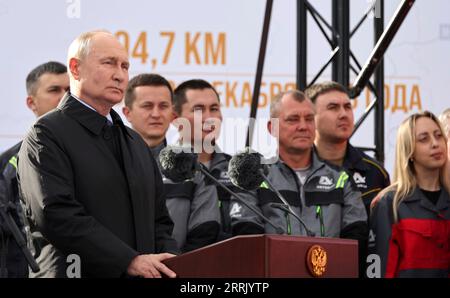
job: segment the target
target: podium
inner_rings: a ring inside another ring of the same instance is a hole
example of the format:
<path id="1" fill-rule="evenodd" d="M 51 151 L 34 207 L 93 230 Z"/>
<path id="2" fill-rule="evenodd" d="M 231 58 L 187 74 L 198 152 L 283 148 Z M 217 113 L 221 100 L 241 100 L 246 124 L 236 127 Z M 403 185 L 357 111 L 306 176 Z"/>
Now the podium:
<path id="1" fill-rule="evenodd" d="M 354 240 L 334 238 L 327 238 L 296 236 L 274 235 L 247 235 L 238 236 L 171 258 L 163 262 L 181 278 L 267 278 L 321 277 L 330 278 L 338 277 L 353 278 L 358 278 L 358 242 Z"/>

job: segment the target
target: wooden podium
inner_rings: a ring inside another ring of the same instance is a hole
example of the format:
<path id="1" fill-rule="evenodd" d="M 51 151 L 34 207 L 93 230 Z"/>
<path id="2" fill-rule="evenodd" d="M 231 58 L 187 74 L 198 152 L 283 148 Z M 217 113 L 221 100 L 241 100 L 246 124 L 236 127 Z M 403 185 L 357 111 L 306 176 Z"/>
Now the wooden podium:
<path id="1" fill-rule="evenodd" d="M 280 277 L 335 277 L 358 278 L 358 244 L 356 240 L 345 239 L 274 235 L 247 235 L 245 236 L 238 236 L 198 249 L 164 261 L 167 266 L 177 273 L 178 277 L 185 278 L 262 278 L 267 277 L 271 278 Z"/>

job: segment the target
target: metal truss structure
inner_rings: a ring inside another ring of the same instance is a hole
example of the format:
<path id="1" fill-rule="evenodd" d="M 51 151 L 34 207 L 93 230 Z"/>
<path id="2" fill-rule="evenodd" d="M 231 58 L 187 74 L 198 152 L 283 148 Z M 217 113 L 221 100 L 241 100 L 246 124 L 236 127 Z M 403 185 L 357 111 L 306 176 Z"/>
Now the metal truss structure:
<path id="1" fill-rule="evenodd" d="M 332 10 L 332 19 L 331 24 L 320 14 L 308 0 L 297 0 L 297 41 L 296 82 L 298 89 L 303 90 L 314 83 L 331 63 L 332 71 L 332 80 L 348 87 L 350 99 L 357 97 L 367 85 L 374 96 L 373 100 L 360 118 L 356 121 L 354 132 L 358 129 L 370 113 L 374 110 L 374 140 L 375 148 L 361 148 L 367 151 L 374 151 L 376 159 L 383 163 L 384 159 L 384 69 L 383 56 L 394 37 L 416 0 L 402 0 L 386 28 L 384 28 L 384 0 L 375 0 L 356 25 L 350 31 L 350 0 L 331 0 Z M 307 67 L 308 63 L 307 47 L 308 43 L 307 28 L 307 20 L 308 12 L 331 47 L 331 55 L 319 71 L 309 83 L 307 80 Z M 375 16 L 373 20 L 374 32 L 374 48 L 363 67 L 350 48 L 350 40 L 372 12 Z M 268 37 L 273 0 L 267 0 L 264 18 L 263 27 L 254 86 L 250 115 L 250 119 L 255 119 L 256 115 Z M 250 146 L 252 138 L 254 121 L 250 121 L 246 142 L 246 146 Z M 354 82 L 350 85 L 350 74 L 351 70 L 357 77 Z M 373 76 L 373 82 L 369 79 Z"/>

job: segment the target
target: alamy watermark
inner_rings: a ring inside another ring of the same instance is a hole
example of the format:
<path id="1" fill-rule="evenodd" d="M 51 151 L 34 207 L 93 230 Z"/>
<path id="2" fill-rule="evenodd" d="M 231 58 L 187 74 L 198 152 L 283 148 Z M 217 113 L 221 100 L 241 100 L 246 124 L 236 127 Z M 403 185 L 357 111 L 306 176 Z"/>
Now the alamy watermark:
<path id="1" fill-rule="evenodd" d="M 68 264 L 66 270 L 66 276 L 69 278 L 81 278 L 81 259 L 79 255 L 75 254 L 69 254 L 66 259 L 66 263 Z"/>
<path id="2" fill-rule="evenodd" d="M 194 114 L 193 122 L 186 118 L 180 117 L 174 120 L 172 124 L 178 131 L 178 138 L 177 143 L 180 145 L 179 150 L 188 153 L 220 153 L 220 149 L 217 145 L 219 138 L 223 138 L 223 142 L 227 145 L 227 151 L 234 152 L 242 151 L 244 148 L 242 141 L 246 138 L 248 127 L 253 127 L 252 144 L 251 148 L 268 158 L 263 159 L 261 163 L 268 164 L 272 164 L 278 161 L 278 156 L 272 154 L 273 148 L 278 148 L 278 140 L 273 135 L 278 135 L 279 119 L 268 119 L 261 118 L 256 120 L 254 119 L 232 118 L 228 117 L 223 121 L 218 118 L 211 118 L 203 119 L 201 112 Z M 272 124 L 272 135 L 267 131 L 267 123 L 270 120 Z"/>
<path id="3" fill-rule="evenodd" d="M 66 16 L 70 19 L 80 19 L 81 17 L 81 0 L 66 0 L 67 5 L 68 3 L 66 10 Z"/>

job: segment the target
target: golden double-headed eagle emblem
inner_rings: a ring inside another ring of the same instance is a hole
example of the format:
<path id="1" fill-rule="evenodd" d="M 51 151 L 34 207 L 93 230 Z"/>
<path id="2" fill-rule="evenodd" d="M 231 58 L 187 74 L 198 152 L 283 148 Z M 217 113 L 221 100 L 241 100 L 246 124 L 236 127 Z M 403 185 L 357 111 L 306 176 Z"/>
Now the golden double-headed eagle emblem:
<path id="1" fill-rule="evenodd" d="M 323 247 L 319 245 L 314 245 L 309 248 L 309 249 L 307 253 L 307 261 L 306 259 L 308 269 L 313 276 L 318 277 L 322 276 L 325 272 L 326 271 L 327 259 L 327 253 Z"/>

